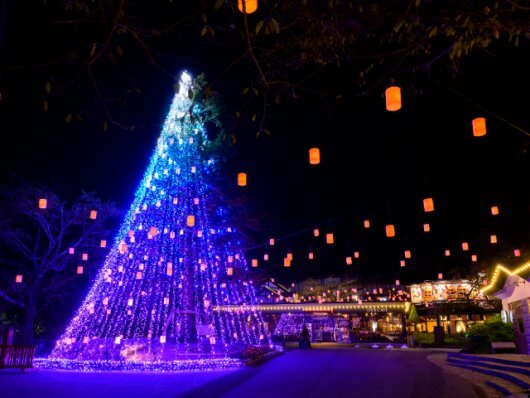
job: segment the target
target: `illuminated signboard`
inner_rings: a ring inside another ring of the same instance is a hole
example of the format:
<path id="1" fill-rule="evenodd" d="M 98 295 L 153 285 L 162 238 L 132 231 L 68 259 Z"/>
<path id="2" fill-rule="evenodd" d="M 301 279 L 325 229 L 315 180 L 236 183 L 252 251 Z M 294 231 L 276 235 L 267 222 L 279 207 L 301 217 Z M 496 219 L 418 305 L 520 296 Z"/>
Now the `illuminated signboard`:
<path id="1" fill-rule="evenodd" d="M 458 301 L 468 299 L 482 298 L 482 296 L 477 289 L 473 289 L 471 283 L 466 280 L 457 280 L 453 281 L 427 281 L 423 283 L 410 286 L 411 298 L 412 303 L 434 302 L 447 301 Z"/>

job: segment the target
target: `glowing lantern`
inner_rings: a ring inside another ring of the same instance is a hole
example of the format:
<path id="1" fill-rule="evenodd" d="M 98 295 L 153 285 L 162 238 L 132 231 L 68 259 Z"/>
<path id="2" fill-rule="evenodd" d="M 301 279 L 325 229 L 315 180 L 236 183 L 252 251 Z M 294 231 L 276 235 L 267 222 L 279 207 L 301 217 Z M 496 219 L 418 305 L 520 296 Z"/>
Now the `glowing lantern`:
<path id="1" fill-rule="evenodd" d="M 107 241 L 105 240 L 101 240 L 100 242 L 100 246 L 101 248 L 105 248 L 107 244 Z"/>
<path id="2" fill-rule="evenodd" d="M 168 263 L 167 266 L 166 274 L 169 276 L 171 276 L 173 274 L 172 263 Z"/>
<path id="3" fill-rule="evenodd" d="M 388 226 L 387 224 L 385 228 L 386 232 L 386 236 L 389 237 L 395 237 L 395 229 L 394 225 L 389 224 Z"/>
<path id="4" fill-rule="evenodd" d="M 405 267 L 405 260 L 400 260 L 400 265 L 401 267 Z"/>
<path id="5" fill-rule="evenodd" d="M 293 259 L 293 254 L 291 253 L 287 253 L 287 256 L 286 256 L 291 262 Z"/>
<path id="6" fill-rule="evenodd" d="M 47 199 L 41 198 L 43 199 L 39 199 L 38 206 L 41 209 L 46 209 L 47 207 Z"/>
<path id="7" fill-rule="evenodd" d="M 274 238 L 270 238 L 269 240 L 269 244 L 270 246 L 274 246 L 275 242 Z"/>
<path id="8" fill-rule="evenodd" d="M 445 256 L 449 257 L 451 255 L 450 250 L 446 249 L 445 252 Z"/>
<path id="9" fill-rule="evenodd" d="M 368 220 L 364 220 L 363 224 L 365 229 L 369 229 L 371 225 L 370 220 L 366 219 Z"/>
<path id="10" fill-rule="evenodd" d="M 138 271 L 136 275 L 136 279 L 139 280 L 143 279 L 142 278 L 142 272 Z"/>
<path id="11" fill-rule="evenodd" d="M 75 253 L 75 248 L 69 248 L 68 254 L 69 253 L 71 255 Z"/>
<path id="12" fill-rule="evenodd" d="M 160 336 L 160 343 L 165 344 L 166 342 L 166 336 Z"/>
<path id="13" fill-rule="evenodd" d="M 490 238 L 490 243 L 495 244 L 498 242 L 497 237 L 496 235 L 491 235 Z"/>
<path id="14" fill-rule="evenodd" d="M 178 198 L 176 197 L 174 198 L 173 199 L 173 204 L 176 204 L 174 205 L 178 204 Z"/>
<path id="15" fill-rule="evenodd" d="M 258 267 L 258 260 L 256 259 L 252 259 L 252 267 Z"/>
<path id="16" fill-rule="evenodd" d="M 163 303 L 165 306 L 169 305 L 169 297 L 164 297 L 163 302 Z"/>
<path id="17" fill-rule="evenodd" d="M 514 249 L 514 256 L 516 257 L 520 257 L 521 255 L 521 251 L 518 249 Z"/>
<path id="18" fill-rule="evenodd" d="M 133 298 L 129 298 L 127 304 L 129 307 L 133 306 L 134 301 Z"/>
<path id="19" fill-rule="evenodd" d="M 237 185 L 240 186 L 246 186 L 247 184 L 247 174 L 243 172 L 239 173 L 238 172 L 237 179 Z"/>
<path id="20" fill-rule="evenodd" d="M 425 213 L 426 212 L 433 212 L 434 210 L 434 206 L 433 199 L 431 198 L 427 198 L 423 200 L 423 205 Z"/>
<path id="21" fill-rule="evenodd" d="M 329 244 L 333 244 L 334 242 L 334 237 L 333 233 L 327 233 L 326 236 L 326 243 Z"/>
<path id="22" fill-rule="evenodd" d="M 215 345 L 216 343 L 216 337 L 213 336 L 212 335 L 209 339 L 211 345 Z"/>
<path id="23" fill-rule="evenodd" d="M 152 226 L 149 230 L 148 234 L 148 238 L 150 239 L 157 235 L 158 231 L 156 227 Z"/>
<path id="24" fill-rule="evenodd" d="M 95 220 L 97 217 L 97 211 L 95 210 L 91 210 L 90 213 L 90 219 L 91 219 Z"/>
<path id="25" fill-rule="evenodd" d="M 438 273 L 438 279 L 441 280 L 443 279 L 443 274 L 442 273 Z"/>
<path id="26" fill-rule="evenodd" d="M 400 110 L 402 106 L 401 95 L 401 91 L 400 87 L 396 86 L 390 86 L 392 87 L 388 87 L 385 91 L 386 105 L 386 109 L 389 111 L 396 111 Z"/>
<path id="27" fill-rule="evenodd" d="M 186 222 L 187 226 L 192 227 L 195 225 L 195 216 L 193 215 L 189 215 L 187 216 L 187 220 Z"/>
<path id="28" fill-rule="evenodd" d="M 346 257 L 346 263 L 347 265 L 351 265 L 352 263 L 352 257 L 348 257 L 350 256 Z"/>
<path id="29" fill-rule="evenodd" d="M 199 198 L 194 198 L 193 203 L 194 201 L 194 205 L 199 205 Z"/>
<path id="30" fill-rule="evenodd" d="M 424 225 L 423 223 L 423 228 L 424 232 L 428 233 L 429 231 L 430 233 L 430 224 L 426 223 Z"/>
<path id="31" fill-rule="evenodd" d="M 257 10 L 258 6 L 258 0 L 238 0 L 238 8 L 240 12 L 248 14 L 254 13 Z"/>
<path id="32" fill-rule="evenodd" d="M 485 136 L 487 132 L 486 127 L 486 119 L 483 117 L 479 117 L 472 120 L 472 124 L 473 136 L 476 137 Z"/>
<path id="33" fill-rule="evenodd" d="M 83 270 L 84 270 L 83 266 L 78 266 L 77 269 L 77 274 L 83 274 Z"/>
<path id="34" fill-rule="evenodd" d="M 23 281 L 23 275 L 19 274 L 17 275 L 16 275 L 15 279 L 15 283 L 22 283 Z"/>
<path id="35" fill-rule="evenodd" d="M 88 255 L 87 253 L 83 253 L 82 255 L 82 259 L 83 261 L 87 261 L 88 259 Z"/>
<path id="36" fill-rule="evenodd" d="M 360 254 L 357 250 L 355 253 L 354 251 L 354 258 L 358 259 L 360 258 Z"/>
<path id="37" fill-rule="evenodd" d="M 405 250 L 404 253 L 404 257 L 408 259 L 412 258 L 411 257 L 411 251 L 409 250 Z"/>
<path id="38" fill-rule="evenodd" d="M 314 254 L 313 252 L 309 252 L 308 254 L 308 258 L 309 260 L 313 260 L 314 258 Z"/>
<path id="39" fill-rule="evenodd" d="M 399 286 L 400 284 L 400 280 L 396 280 L 395 283 L 396 286 Z"/>
<path id="40" fill-rule="evenodd" d="M 235 258 L 231 255 L 229 255 L 228 258 L 228 263 L 233 263 L 234 259 Z"/>
<path id="41" fill-rule="evenodd" d="M 320 162 L 320 149 L 315 147 L 316 148 L 311 148 L 309 151 L 309 163 L 312 165 L 318 165 Z"/>
<path id="42" fill-rule="evenodd" d="M 233 269 L 232 267 L 228 267 L 227 270 L 227 275 L 229 276 L 233 275 Z"/>
<path id="43" fill-rule="evenodd" d="M 318 229 L 314 229 L 313 233 L 314 237 L 318 237 L 320 234 L 319 230 Z"/>
<path id="44" fill-rule="evenodd" d="M 471 257 L 472 262 L 477 262 L 477 255 L 473 254 Z"/>
<path id="45" fill-rule="evenodd" d="M 291 260 L 287 259 L 289 258 L 284 258 L 284 267 L 290 267 L 291 265 Z"/>
<path id="46" fill-rule="evenodd" d="M 499 210 L 498 206 L 492 206 L 491 209 L 491 214 L 495 216 L 498 215 L 499 215 Z"/>
<path id="47" fill-rule="evenodd" d="M 121 336 L 117 336 L 119 337 L 115 337 L 115 343 L 116 345 L 120 345 L 121 343 Z"/>
<path id="48" fill-rule="evenodd" d="M 268 254 L 264 254 L 263 257 L 264 261 L 268 261 L 269 259 L 269 255 Z"/>
<path id="49" fill-rule="evenodd" d="M 469 249 L 469 244 L 467 242 L 463 242 L 462 245 L 462 250 L 464 251 L 468 251 Z"/>

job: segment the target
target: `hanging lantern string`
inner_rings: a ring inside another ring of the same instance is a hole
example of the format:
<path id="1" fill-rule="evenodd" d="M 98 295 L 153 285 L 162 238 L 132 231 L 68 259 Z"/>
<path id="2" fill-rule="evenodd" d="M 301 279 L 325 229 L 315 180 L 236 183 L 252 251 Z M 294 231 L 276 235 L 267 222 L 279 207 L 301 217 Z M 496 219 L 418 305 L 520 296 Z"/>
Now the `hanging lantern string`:
<path id="1" fill-rule="evenodd" d="M 455 89 L 449 86 L 435 78 L 431 77 L 429 78 L 446 89 L 450 91 L 461 98 L 471 103 L 497 119 L 501 121 L 518 131 L 530 137 L 530 132 L 529 132 L 522 128 L 509 121 L 503 117 L 487 108 L 478 103 Z"/>

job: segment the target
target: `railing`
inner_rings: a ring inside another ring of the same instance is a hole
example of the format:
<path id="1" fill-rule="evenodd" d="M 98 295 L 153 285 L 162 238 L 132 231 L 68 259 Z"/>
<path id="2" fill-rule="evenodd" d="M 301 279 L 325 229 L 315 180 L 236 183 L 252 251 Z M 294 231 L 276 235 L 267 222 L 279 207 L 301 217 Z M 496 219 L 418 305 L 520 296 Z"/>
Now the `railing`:
<path id="1" fill-rule="evenodd" d="M 33 365 L 33 359 L 35 350 L 35 346 L 6 345 L 0 345 L 0 368 L 20 368 L 23 372 L 25 368 L 31 368 Z"/>

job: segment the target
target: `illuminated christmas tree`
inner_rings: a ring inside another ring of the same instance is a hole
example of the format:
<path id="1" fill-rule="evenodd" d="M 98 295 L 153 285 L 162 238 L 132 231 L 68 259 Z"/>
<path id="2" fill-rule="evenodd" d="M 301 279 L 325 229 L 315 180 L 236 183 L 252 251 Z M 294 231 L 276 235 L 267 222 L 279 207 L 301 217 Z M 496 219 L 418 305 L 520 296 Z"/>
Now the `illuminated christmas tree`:
<path id="1" fill-rule="evenodd" d="M 223 220 L 227 217 L 212 217 L 212 208 L 223 209 L 205 182 L 214 160 L 204 159 L 204 146 L 207 141 L 201 105 L 192 100 L 194 91 L 192 78 L 184 72 L 149 165 L 136 193 L 133 203 L 121 226 L 111 249 L 88 294 L 56 345 L 50 357 L 58 368 L 61 360 L 85 368 L 97 362 L 152 362 L 196 359 L 202 361 L 226 358 L 232 353 L 251 345 L 269 345 L 269 339 L 260 313 L 252 309 L 236 312 L 223 310 L 220 306 L 235 304 L 252 306 L 256 301 L 253 285 L 248 276 L 247 262 L 241 250 L 236 230 L 227 225 L 212 225 L 214 219 Z"/>

